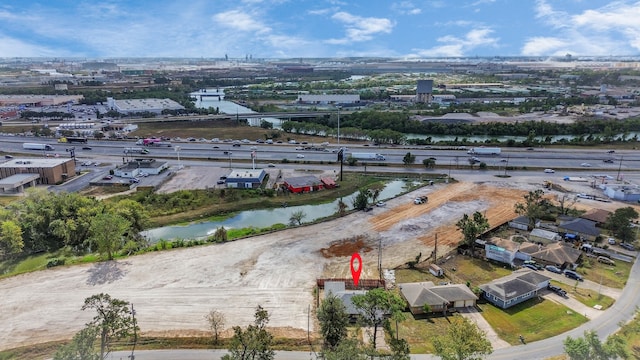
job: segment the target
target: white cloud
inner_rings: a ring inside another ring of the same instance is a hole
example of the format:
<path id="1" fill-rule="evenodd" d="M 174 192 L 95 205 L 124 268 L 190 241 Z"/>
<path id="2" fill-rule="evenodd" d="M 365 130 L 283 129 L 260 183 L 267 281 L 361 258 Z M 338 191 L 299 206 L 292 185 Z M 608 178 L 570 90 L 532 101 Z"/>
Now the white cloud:
<path id="1" fill-rule="evenodd" d="M 453 57 L 459 57 L 467 55 L 474 49 L 481 46 L 490 46 L 497 47 L 498 45 L 499 38 L 491 37 L 493 30 L 486 28 L 478 28 L 470 31 L 463 37 L 459 37 L 451 35 L 444 36 L 437 39 L 438 42 L 446 44 L 437 46 L 430 49 L 418 50 L 418 55 L 426 57 L 440 56 Z"/>
<path id="2" fill-rule="evenodd" d="M 346 12 L 337 12 L 331 18 L 344 24 L 346 29 L 345 38 L 339 39 L 332 39 L 326 40 L 327 43 L 332 44 L 345 44 L 355 42 L 367 41 L 373 39 L 373 35 L 380 33 L 390 33 L 394 26 L 393 22 L 385 18 L 363 17 L 350 14 Z"/>
<path id="3" fill-rule="evenodd" d="M 417 15 L 423 12 L 422 11 L 421 9 L 416 7 L 411 1 L 400 1 L 402 2 L 397 2 L 392 4 L 391 6 L 392 10 L 404 15 Z"/>
<path id="4" fill-rule="evenodd" d="M 57 49 L 50 48 L 37 45 L 30 44 L 20 40 L 0 35 L 0 54 L 5 54 L 2 56 L 11 57 L 60 57 L 78 55 L 76 54 L 71 54 L 66 52 L 62 53 Z"/>
<path id="5" fill-rule="evenodd" d="M 578 14 L 570 14 L 564 11 L 558 11 L 545 0 L 538 0 L 535 7 L 536 17 L 552 28 L 555 34 L 551 37 L 535 36 L 527 40 L 522 48 L 522 55 L 560 55 L 567 52 L 576 55 L 606 55 L 617 54 L 621 55 L 636 54 L 640 48 L 640 2 L 618 1 L 612 2 L 603 7 L 586 10 Z"/>
<path id="6" fill-rule="evenodd" d="M 267 26 L 258 21 L 245 12 L 238 10 L 231 10 L 213 15 L 213 18 L 216 22 L 224 26 L 241 31 L 250 32 L 257 32 L 262 33 L 271 31 L 271 29 Z"/>

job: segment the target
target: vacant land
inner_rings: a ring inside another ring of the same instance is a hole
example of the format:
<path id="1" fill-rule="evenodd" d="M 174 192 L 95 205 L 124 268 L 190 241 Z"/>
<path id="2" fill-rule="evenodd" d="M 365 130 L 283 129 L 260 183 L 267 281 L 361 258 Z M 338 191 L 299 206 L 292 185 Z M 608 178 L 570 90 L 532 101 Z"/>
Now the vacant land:
<path id="1" fill-rule="evenodd" d="M 0 321 L 10 337 L 0 338 L 0 350 L 47 341 L 68 339 L 90 319 L 92 314 L 80 311 L 84 298 L 102 292 L 132 302 L 136 308 L 138 324 L 146 336 L 193 336 L 207 334 L 207 326 L 204 316 L 211 308 L 225 313 L 229 327 L 252 323 L 255 306 L 260 304 L 271 313 L 270 324 L 279 336 L 306 338 L 308 308 L 314 304 L 313 288 L 318 277 L 350 277 L 348 252 L 355 250 L 360 251 L 363 261 L 362 279 L 377 278 L 378 245 L 382 247 L 382 264 L 384 268 L 394 268 L 414 259 L 419 252 L 426 256 L 432 253 L 437 235 L 439 253 L 444 253 L 461 239 L 453 224 L 464 215 L 477 211 L 485 213 L 493 227 L 513 217 L 513 206 L 526 192 L 539 186 L 525 181 L 519 182 L 512 178 L 503 183 L 495 182 L 481 184 L 463 181 L 454 184 L 430 186 L 389 201 L 386 207 L 352 214 L 329 222 L 300 227 L 229 243 L 145 254 L 121 261 L 63 267 L 16 276 L 0 281 L 0 292 L 7 295 L 0 298 Z M 419 195 L 429 195 L 429 203 L 413 206 L 412 198 Z M 341 247 L 341 243 L 355 243 L 353 247 Z M 333 248 L 344 251 L 326 251 Z"/>

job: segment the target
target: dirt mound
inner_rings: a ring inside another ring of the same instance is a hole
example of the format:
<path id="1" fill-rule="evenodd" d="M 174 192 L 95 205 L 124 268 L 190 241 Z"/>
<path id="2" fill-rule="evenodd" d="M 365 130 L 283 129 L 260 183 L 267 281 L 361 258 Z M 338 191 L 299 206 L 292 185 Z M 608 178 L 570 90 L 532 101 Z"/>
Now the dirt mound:
<path id="1" fill-rule="evenodd" d="M 353 253 L 360 252 L 365 253 L 371 251 L 372 247 L 366 244 L 366 236 L 360 235 L 351 238 L 343 239 L 332 242 L 328 248 L 322 248 L 320 251 L 324 258 L 351 256 Z"/>

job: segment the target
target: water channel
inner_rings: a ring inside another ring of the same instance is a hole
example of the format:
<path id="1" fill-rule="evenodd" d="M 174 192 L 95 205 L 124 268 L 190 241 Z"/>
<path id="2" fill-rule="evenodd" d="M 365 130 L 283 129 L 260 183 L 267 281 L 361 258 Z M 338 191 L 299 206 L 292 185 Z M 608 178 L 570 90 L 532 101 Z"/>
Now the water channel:
<path id="1" fill-rule="evenodd" d="M 192 223 L 181 226 L 168 226 L 147 230 L 142 233 L 150 242 L 154 243 L 162 239 L 168 240 L 175 239 L 193 239 L 204 238 L 214 233 L 216 229 L 222 226 L 226 228 L 245 228 L 249 227 L 262 228 L 268 227 L 278 223 L 288 224 L 291 216 L 294 212 L 303 211 L 306 215 L 303 221 L 310 222 L 336 213 L 339 199 L 329 203 L 314 205 L 306 205 L 256 210 L 243 211 L 233 216 L 223 220 Z M 394 180 L 387 183 L 379 195 L 378 200 L 385 200 L 393 198 L 407 191 L 409 186 L 421 184 L 418 182 L 409 182 L 401 180 Z M 357 192 L 341 198 L 351 210 L 353 201 Z"/>

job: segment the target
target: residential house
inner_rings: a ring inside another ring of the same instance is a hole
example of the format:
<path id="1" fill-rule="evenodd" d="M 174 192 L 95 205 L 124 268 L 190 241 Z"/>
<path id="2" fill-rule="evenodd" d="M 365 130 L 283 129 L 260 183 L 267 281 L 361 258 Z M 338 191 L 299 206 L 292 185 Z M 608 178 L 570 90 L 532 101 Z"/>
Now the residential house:
<path id="1" fill-rule="evenodd" d="M 596 226 L 596 222 L 590 220 L 579 218 L 573 218 L 575 219 L 568 220 L 561 222 L 558 226 L 558 231 L 563 232 L 570 234 L 574 234 L 579 236 L 583 239 L 593 241 L 600 235 L 600 230 Z"/>
<path id="2" fill-rule="evenodd" d="M 508 222 L 509 227 L 521 230 L 528 231 L 529 227 L 529 218 L 525 216 L 520 216 Z"/>
<path id="3" fill-rule="evenodd" d="M 569 267 L 574 268 L 579 262 L 582 255 L 581 251 L 564 242 L 556 242 L 546 245 L 542 245 L 531 243 L 523 243 L 519 250 L 521 253 L 525 253 L 533 260 L 542 264 L 547 264 L 562 267 Z"/>
<path id="4" fill-rule="evenodd" d="M 603 209 L 592 209 L 580 216 L 580 218 L 593 221 L 595 222 L 597 227 L 602 227 L 606 222 L 611 212 Z"/>
<path id="5" fill-rule="evenodd" d="M 488 301 L 501 308 L 505 309 L 528 300 L 537 296 L 540 290 L 545 289 L 548 285 L 551 278 L 529 269 L 524 269 L 515 271 L 511 274 L 493 281 L 489 283 L 480 285 L 483 297 Z"/>
<path id="6" fill-rule="evenodd" d="M 514 241 L 496 237 L 492 237 L 485 243 L 485 257 L 489 259 L 507 264 L 514 267 L 514 259 L 527 260 L 531 260 L 528 256 L 519 252 L 520 243 Z"/>
<path id="7" fill-rule="evenodd" d="M 398 284 L 400 290 L 403 297 L 407 302 L 410 310 L 412 314 L 416 315 L 425 313 L 424 308 L 425 304 L 428 305 L 431 312 L 441 312 L 446 311 L 452 308 L 462 308 L 475 305 L 478 298 L 466 285 L 460 284 L 435 285 L 433 282 L 427 281 L 428 282 L 406 283 Z"/>
<path id="8" fill-rule="evenodd" d="M 561 240 L 561 236 L 557 233 L 552 231 L 546 230 L 539 228 L 535 228 L 530 232 L 529 237 L 529 241 L 536 243 L 549 244 Z"/>
<path id="9" fill-rule="evenodd" d="M 345 307 L 347 314 L 353 319 L 361 314 L 355 307 L 352 301 L 352 297 L 355 295 L 364 295 L 368 291 L 362 290 L 346 290 L 345 283 L 341 281 L 326 281 L 324 284 L 324 299 L 331 295 L 335 296 L 340 299 L 343 303 Z"/>

